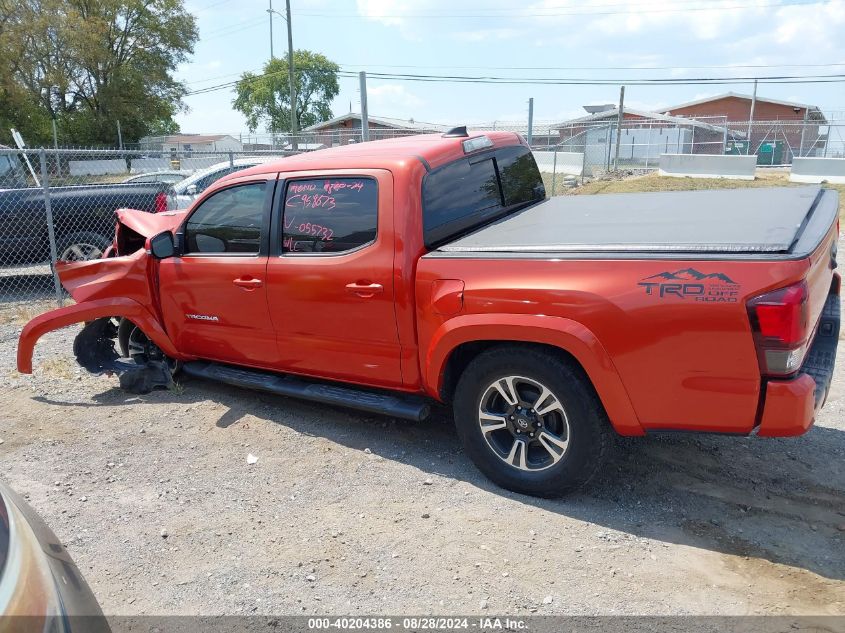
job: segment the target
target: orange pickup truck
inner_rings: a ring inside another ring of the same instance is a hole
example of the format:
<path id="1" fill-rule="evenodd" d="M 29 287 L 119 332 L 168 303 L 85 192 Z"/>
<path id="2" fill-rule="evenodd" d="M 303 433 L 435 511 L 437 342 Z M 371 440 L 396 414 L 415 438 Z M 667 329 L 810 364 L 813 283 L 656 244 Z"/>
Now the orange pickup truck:
<path id="1" fill-rule="evenodd" d="M 25 326 L 19 341 L 18 369 L 30 373 L 34 344 L 47 331 L 85 321 L 73 347 L 80 363 L 92 372 L 117 372 L 124 387 L 139 391 L 170 385 L 174 371 L 250 388 L 414 420 L 426 418 L 432 401 L 450 403 L 465 452 L 489 478 L 509 489 L 534 495 L 555 496 L 585 484 L 599 469 L 614 434 L 633 436 L 669 430 L 788 436 L 804 433 L 827 397 L 838 339 L 840 276 L 835 272 L 838 231 L 838 193 L 812 187 L 547 198 L 534 158 L 520 136 L 504 132 L 473 134 L 459 127 L 447 133 L 351 145 L 291 157 L 233 174 L 210 188 L 185 211 L 153 214 L 121 209 L 113 247 L 98 261 L 57 263 L 60 279 L 77 303 L 41 315 Z"/>

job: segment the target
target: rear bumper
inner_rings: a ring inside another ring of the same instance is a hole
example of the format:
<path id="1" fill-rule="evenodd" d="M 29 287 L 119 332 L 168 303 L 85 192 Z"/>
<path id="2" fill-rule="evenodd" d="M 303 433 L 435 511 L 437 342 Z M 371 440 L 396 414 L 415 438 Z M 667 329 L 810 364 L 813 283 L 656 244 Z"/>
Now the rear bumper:
<path id="1" fill-rule="evenodd" d="M 823 406 L 829 390 L 833 375 L 840 328 L 840 296 L 831 293 L 828 298 L 821 316 L 816 336 L 801 369 L 794 378 L 787 380 L 769 380 L 766 385 L 765 401 L 757 434 L 761 436 L 778 437 L 800 435 L 807 431 L 812 424 L 816 413 Z"/>

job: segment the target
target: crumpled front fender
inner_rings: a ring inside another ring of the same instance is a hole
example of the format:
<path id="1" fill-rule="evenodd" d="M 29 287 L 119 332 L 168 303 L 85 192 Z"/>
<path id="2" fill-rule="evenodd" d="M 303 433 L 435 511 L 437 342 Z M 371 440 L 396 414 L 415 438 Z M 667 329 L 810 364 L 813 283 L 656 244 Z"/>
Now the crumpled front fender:
<path id="1" fill-rule="evenodd" d="M 144 305 L 132 299 L 118 297 L 92 300 L 47 312 L 31 320 L 23 329 L 19 338 L 17 357 L 18 372 L 32 374 L 32 355 L 37 342 L 45 333 L 78 323 L 105 317 L 125 317 L 137 326 L 169 357 L 180 360 L 188 360 L 185 356 L 179 353 L 170 338 L 150 311 Z"/>

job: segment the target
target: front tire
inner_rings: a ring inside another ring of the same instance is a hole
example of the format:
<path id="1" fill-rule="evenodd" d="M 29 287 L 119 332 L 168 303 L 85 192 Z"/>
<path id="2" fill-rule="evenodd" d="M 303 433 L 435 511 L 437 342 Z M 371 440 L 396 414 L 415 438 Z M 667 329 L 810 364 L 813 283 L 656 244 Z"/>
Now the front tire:
<path id="1" fill-rule="evenodd" d="M 558 497 L 582 487 L 592 479 L 606 459 L 612 431 L 605 412 L 589 380 L 577 365 L 553 353 L 527 346 L 507 345 L 488 350 L 473 360 L 462 374 L 455 391 L 454 410 L 457 431 L 465 450 L 474 463 L 490 479 L 507 490 L 540 497 Z"/>

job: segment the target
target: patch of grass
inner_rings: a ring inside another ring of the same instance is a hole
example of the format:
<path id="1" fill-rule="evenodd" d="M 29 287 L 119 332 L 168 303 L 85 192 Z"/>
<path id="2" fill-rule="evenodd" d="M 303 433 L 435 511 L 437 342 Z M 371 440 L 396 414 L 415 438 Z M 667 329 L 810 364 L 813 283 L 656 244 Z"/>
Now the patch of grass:
<path id="1" fill-rule="evenodd" d="M 177 396 L 182 396 L 185 392 L 185 386 L 181 383 L 177 382 L 173 382 L 172 386 L 169 389 L 171 393 Z"/>
<path id="2" fill-rule="evenodd" d="M 11 305 L 0 307 L 0 325 L 23 325 L 35 317 L 45 312 L 53 309 L 57 307 L 55 301 L 48 300 L 46 301 L 34 301 L 30 303 L 18 303 Z"/>
<path id="3" fill-rule="evenodd" d="M 709 178 L 709 179 L 666 177 L 655 173 L 619 179 L 596 180 L 571 189 L 563 189 L 556 187 L 559 193 L 567 195 L 590 195 L 604 193 L 622 193 L 724 189 L 753 188 L 787 186 L 808 186 L 802 183 L 793 183 L 788 180 L 788 172 L 759 172 L 754 181 Z M 845 185 L 837 184 L 822 184 L 823 187 L 837 190 L 840 195 L 840 218 L 845 218 Z"/>
<path id="4" fill-rule="evenodd" d="M 40 366 L 43 374 L 51 377 L 69 380 L 74 379 L 76 365 L 70 360 L 66 358 L 50 358 L 43 362 Z"/>

